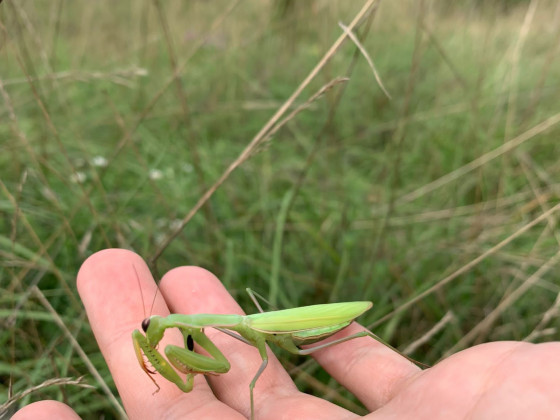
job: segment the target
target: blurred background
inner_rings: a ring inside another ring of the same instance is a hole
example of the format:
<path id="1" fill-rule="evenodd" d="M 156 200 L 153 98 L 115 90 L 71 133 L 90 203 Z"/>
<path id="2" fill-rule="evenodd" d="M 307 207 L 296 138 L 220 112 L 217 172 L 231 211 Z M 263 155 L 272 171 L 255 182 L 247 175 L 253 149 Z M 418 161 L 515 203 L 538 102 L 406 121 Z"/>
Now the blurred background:
<path id="1" fill-rule="evenodd" d="M 359 320 L 387 341 L 418 360 L 431 364 L 454 352 L 482 342 L 499 340 L 558 341 L 560 290 L 558 273 L 560 234 L 557 223 L 560 195 L 560 56 L 560 5 L 556 0 L 482 1 L 373 1 L 342 46 L 329 54 L 319 73 L 304 81 L 341 35 L 367 2 L 325 1 L 98 1 L 94 2 L 6 0 L 0 4 L 0 346 L 0 384 L 3 400 L 14 395 L 12 408 L 48 397 L 64 401 L 86 418 L 118 418 L 118 394 L 96 344 L 75 287 L 75 276 L 83 260 L 107 246 L 132 249 L 148 260 L 156 277 L 178 265 L 201 265 L 216 274 L 249 314 L 256 311 L 244 292 L 250 286 L 280 308 L 338 301 L 371 300 L 375 306 Z M 363 414 L 364 408 L 312 361 L 277 352 L 300 388 Z M 70 382 L 80 377 L 91 389 Z M 286 102 L 300 86 L 303 91 Z"/>

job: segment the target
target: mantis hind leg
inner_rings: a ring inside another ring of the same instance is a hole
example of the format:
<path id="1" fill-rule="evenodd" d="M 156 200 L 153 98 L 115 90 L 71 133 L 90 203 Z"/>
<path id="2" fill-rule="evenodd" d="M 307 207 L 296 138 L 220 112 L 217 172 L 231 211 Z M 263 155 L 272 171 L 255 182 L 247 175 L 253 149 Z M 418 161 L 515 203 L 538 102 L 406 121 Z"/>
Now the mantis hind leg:
<path id="1" fill-rule="evenodd" d="M 303 355 L 308 355 L 318 350 L 322 349 L 348 341 L 352 340 L 356 338 L 369 336 L 405 358 L 412 363 L 420 367 L 429 368 L 430 366 L 415 360 L 404 354 L 376 335 L 368 331 L 361 331 L 352 335 L 339 339 L 323 344 L 304 349 L 299 349 L 298 354 Z"/>
<path id="2" fill-rule="evenodd" d="M 303 349 L 298 349 L 297 354 L 302 355 L 308 355 L 318 350 L 330 347 L 334 345 L 340 344 L 340 343 L 352 340 L 356 338 L 368 336 L 372 336 L 373 334 L 366 331 L 362 331 L 357 333 L 356 333 L 346 337 L 339 339 L 326 343 Z"/>

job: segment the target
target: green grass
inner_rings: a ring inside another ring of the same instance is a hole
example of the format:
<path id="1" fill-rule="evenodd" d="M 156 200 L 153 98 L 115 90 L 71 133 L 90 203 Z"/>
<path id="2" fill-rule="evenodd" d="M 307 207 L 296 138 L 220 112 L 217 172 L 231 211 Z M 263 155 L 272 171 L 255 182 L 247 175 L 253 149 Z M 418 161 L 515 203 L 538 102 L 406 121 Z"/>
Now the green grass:
<path id="1" fill-rule="evenodd" d="M 524 20 L 530 3 L 521 2 L 504 10 L 466 1 L 452 9 L 443 1 L 427 2 L 424 8 L 405 0 L 383 3 L 375 15 L 356 30 L 393 99 L 388 101 L 377 85 L 365 60 L 348 41 L 295 101 L 299 105 L 336 76 L 351 77 L 294 117 L 226 180 L 157 260 L 158 273 L 184 263 L 203 266 L 219 276 L 247 311 L 254 311 L 244 293 L 245 286 L 269 294 L 283 307 L 368 298 L 376 304 L 361 320 L 401 350 L 427 333 L 450 311 L 454 316 L 413 352 L 412 357 L 432 364 L 448 353 L 484 341 L 524 339 L 538 326 L 535 342 L 559 339 L 557 310 L 546 325 L 538 324 L 560 294 L 555 268 L 546 272 L 515 301 L 500 309 L 497 318 L 487 318 L 493 309 L 558 252 L 557 212 L 411 306 L 402 306 L 499 243 L 560 202 L 558 123 L 529 137 L 521 145 L 489 159 L 469 171 L 455 172 L 560 112 L 558 97 L 560 75 L 556 2 L 540 1 L 532 19 Z M 160 10 L 151 2 L 62 2 L 4 1 L 0 6 L 0 175 L 0 292 L 1 333 L 0 384 L 3 395 L 20 392 L 53 378 L 82 376 L 97 389 L 52 386 L 33 393 L 19 404 L 47 398 L 63 400 L 86 418 L 115 417 L 116 413 L 68 339 L 31 287 L 37 285 L 109 386 L 117 394 L 76 292 L 75 276 L 84 258 L 106 247 L 129 247 L 148 260 L 182 219 L 310 72 L 341 32 L 336 22 L 350 23 L 362 4 L 318 1 L 280 13 L 276 3 L 242 2 L 210 29 L 232 2 L 207 7 L 203 2 L 164 1 Z M 170 44 L 176 63 L 187 63 L 180 73 L 180 86 L 171 82 Z M 312 382 L 299 379 L 300 389 L 324 395 Z M 329 378 L 308 362 L 302 367 L 323 381 Z M 431 183 L 454 172 L 458 175 L 432 189 Z M 306 361 L 282 355 L 285 363 L 300 365 Z M 337 383 L 327 385 L 345 397 Z"/>

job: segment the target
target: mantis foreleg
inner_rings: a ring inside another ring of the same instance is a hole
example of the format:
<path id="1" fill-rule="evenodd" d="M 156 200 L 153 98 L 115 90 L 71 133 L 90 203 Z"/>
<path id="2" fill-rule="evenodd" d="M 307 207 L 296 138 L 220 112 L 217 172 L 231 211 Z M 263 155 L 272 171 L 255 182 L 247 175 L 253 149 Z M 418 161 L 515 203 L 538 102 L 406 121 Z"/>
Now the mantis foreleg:
<path id="1" fill-rule="evenodd" d="M 173 368 L 157 350 L 150 346 L 146 338 L 138 329 L 133 332 L 133 342 L 137 357 L 140 365 L 144 371 L 156 386 L 157 390 L 154 392 L 158 392 L 160 388 L 155 380 L 151 375 L 155 372 L 151 372 L 146 366 L 141 352 L 143 352 L 146 357 L 155 370 L 161 374 L 164 378 L 177 385 L 183 392 L 189 392 L 193 389 L 194 374 L 188 374 L 184 382 Z"/>
<path id="2" fill-rule="evenodd" d="M 252 380 L 249 386 L 250 392 L 250 410 L 251 416 L 249 418 L 254 419 L 254 388 L 258 379 L 265 369 L 268 363 L 268 357 L 266 347 L 266 342 L 263 336 L 258 339 L 252 343 L 257 348 L 262 359 L 262 362 L 258 370 Z"/>
<path id="3" fill-rule="evenodd" d="M 229 362 L 221 352 L 205 334 L 203 329 L 190 329 L 180 328 L 185 337 L 185 341 L 187 341 L 187 337 L 191 337 L 193 341 L 208 352 L 210 356 L 203 355 L 195 352 L 192 347 L 186 346 L 186 348 L 170 345 L 166 346 L 165 353 L 170 363 L 181 372 L 189 374 L 193 373 L 210 374 L 216 375 L 228 372 L 230 368 Z"/>
<path id="4" fill-rule="evenodd" d="M 168 344 L 164 350 L 169 363 L 156 348 L 156 344 L 150 345 L 147 338 L 138 330 L 133 331 L 133 343 L 139 364 L 156 386 L 158 392 L 160 387 L 152 376 L 155 372 L 150 371 L 145 364 L 142 352 L 156 371 L 166 379 L 175 384 L 184 392 L 189 392 L 193 389 L 194 377 L 197 373 L 206 374 L 219 374 L 229 371 L 230 365 L 226 358 L 208 337 L 204 333 L 202 329 L 189 329 L 181 328 L 185 341 L 185 348 Z M 193 349 L 193 342 L 197 343 L 211 355 L 209 356 L 196 353 Z M 187 374 L 184 382 L 175 369 Z"/>

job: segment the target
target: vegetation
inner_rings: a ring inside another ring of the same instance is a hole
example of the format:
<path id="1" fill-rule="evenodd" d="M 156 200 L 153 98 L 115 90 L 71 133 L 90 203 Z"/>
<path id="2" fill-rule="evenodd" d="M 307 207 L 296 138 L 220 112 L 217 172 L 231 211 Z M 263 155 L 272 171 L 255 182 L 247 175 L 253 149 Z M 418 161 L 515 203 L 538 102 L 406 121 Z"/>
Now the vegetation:
<path id="1" fill-rule="evenodd" d="M 128 247 L 148 259 L 157 275 L 177 265 L 200 265 L 214 272 L 249 312 L 255 311 L 243 291 L 248 286 L 266 295 L 280 307 L 369 299 L 375 306 L 360 320 L 383 338 L 427 364 L 463 348 L 490 340 L 558 341 L 560 290 L 557 273 L 560 240 L 556 221 L 560 202 L 559 83 L 558 4 L 554 1 L 518 1 L 493 7 L 476 2 L 412 1 L 383 2 L 354 29 L 367 56 L 348 38 L 285 113 L 296 112 L 229 175 L 168 245 L 164 247 L 183 219 L 297 88 L 343 32 L 337 22 L 349 25 L 364 3 L 340 1 L 280 2 L 196 1 L 42 2 L 5 0 L 0 6 L 0 255 L 1 342 L 0 379 L 3 394 L 25 392 L 49 379 L 81 377 L 95 388 L 50 386 L 31 392 L 15 405 L 47 398 L 64 400 L 85 418 L 115 417 L 117 412 L 91 373 L 90 362 L 117 396 L 115 387 L 94 339 L 76 291 L 75 276 L 83 260 L 106 247 Z M 279 352 L 286 366 L 296 366 L 327 384 L 330 398 L 353 408 L 355 402 L 315 364 Z M 326 390 L 300 373 L 294 375 L 301 389 L 324 396 Z M 384 94 L 367 61 L 371 58 L 392 100 Z M 298 109 L 325 85 L 324 94 Z M 329 86 L 337 76 L 350 79 Z"/>

